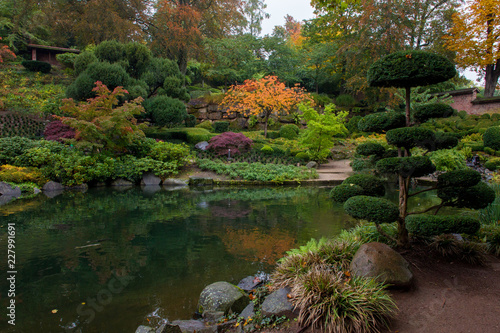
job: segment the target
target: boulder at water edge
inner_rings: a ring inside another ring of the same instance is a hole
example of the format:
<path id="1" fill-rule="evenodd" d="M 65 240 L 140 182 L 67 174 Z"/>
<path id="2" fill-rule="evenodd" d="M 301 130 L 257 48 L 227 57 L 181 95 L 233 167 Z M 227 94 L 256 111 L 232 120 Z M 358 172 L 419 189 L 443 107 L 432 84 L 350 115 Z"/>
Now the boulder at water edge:
<path id="1" fill-rule="evenodd" d="M 227 282 L 217 282 L 208 286 L 201 292 L 198 304 L 198 309 L 200 313 L 211 312 L 222 312 L 227 315 L 231 311 L 234 313 L 239 313 L 247 306 L 250 301 L 249 297 L 239 288 Z"/>
<path id="2" fill-rule="evenodd" d="M 157 176 L 152 173 L 146 173 L 142 175 L 141 185 L 144 186 L 157 186 L 161 184 L 161 178 Z"/>
<path id="3" fill-rule="evenodd" d="M 179 328 L 180 332 L 185 333 L 217 333 L 217 325 L 208 325 L 204 322 L 196 320 L 176 320 L 171 323 L 166 325 L 166 329 L 174 329 L 170 331 L 167 330 L 166 332 L 176 332 L 175 326 Z"/>
<path id="4" fill-rule="evenodd" d="M 14 197 L 16 198 L 21 196 L 21 190 L 18 186 L 14 187 L 9 184 L 5 182 L 0 182 L 0 195 L 3 196 L 9 196 Z"/>
<path id="5" fill-rule="evenodd" d="M 290 319 L 297 317 L 297 313 L 294 311 L 292 303 L 289 300 L 288 295 L 292 290 L 289 288 L 282 288 L 270 294 L 263 302 L 261 307 L 262 313 L 265 317 L 269 317 L 273 315 L 278 317 L 285 316 Z"/>
<path id="6" fill-rule="evenodd" d="M 61 184 L 53 181 L 49 181 L 42 187 L 42 191 L 47 192 L 53 192 L 51 191 L 57 192 L 62 191 L 64 190 L 64 186 Z"/>
<path id="7" fill-rule="evenodd" d="M 149 326 L 141 325 L 136 329 L 135 333 L 155 333 L 155 330 Z"/>
<path id="8" fill-rule="evenodd" d="M 363 244 L 356 253 L 351 263 L 350 270 L 356 276 L 375 278 L 377 281 L 386 283 L 397 288 L 407 288 L 411 286 L 413 279 L 413 275 L 409 267 L 409 263 L 398 253 L 385 244 L 375 242 Z"/>

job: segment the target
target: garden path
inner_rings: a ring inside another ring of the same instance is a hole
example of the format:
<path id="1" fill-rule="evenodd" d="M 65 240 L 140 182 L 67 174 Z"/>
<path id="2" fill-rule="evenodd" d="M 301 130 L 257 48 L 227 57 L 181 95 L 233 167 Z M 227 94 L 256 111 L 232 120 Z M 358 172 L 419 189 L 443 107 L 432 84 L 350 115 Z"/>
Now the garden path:
<path id="1" fill-rule="evenodd" d="M 319 178 L 312 181 L 342 181 L 352 175 L 353 171 L 350 165 L 350 160 L 346 159 L 341 160 L 337 160 L 329 161 L 328 163 L 320 165 L 317 170 Z"/>

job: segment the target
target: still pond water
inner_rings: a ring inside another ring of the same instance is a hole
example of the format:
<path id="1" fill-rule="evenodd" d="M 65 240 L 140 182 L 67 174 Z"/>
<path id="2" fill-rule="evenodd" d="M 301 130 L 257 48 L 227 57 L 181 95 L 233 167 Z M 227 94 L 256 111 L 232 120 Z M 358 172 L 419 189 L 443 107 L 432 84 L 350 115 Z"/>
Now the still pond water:
<path id="1" fill-rule="evenodd" d="M 0 208 L 0 249 L 7 249 L 6 231 L 8 223 L 16 223 L 16 328 L 6 324 L 4 313 L 0 322 L 0 332 L 98 332 L 102 333 L 133 332 L 139 325 L 162 320 L 189 319 L 195 311 L 199 294 L 206 285 L 220 280 L 237 283 L 243 278 L 261 271 L 269 272 L 278 259 L 288 250 L 303 244 L 312 238 L 331 237 L 354 225 L 354 221 L 344 213 L 341 205 L 333 203 L 328 197 L 329 188 L 302 188 L 220 189 L 212 191 L 172 190 L 144 191 L 138 188 L 121 191 L 110 189 L 92 189 L 85 193 L 67 193 L 49 199 L 43 195 L 28 201 L 18 201 Z M 8 283 L 4 277 L 0 282 L 0 305 L 6 312 Z M 7 272 L 6 260 L 0 260 L 0 271 Z M 422 204 L 430 204 L 432 197 L 420 198 Z"/>

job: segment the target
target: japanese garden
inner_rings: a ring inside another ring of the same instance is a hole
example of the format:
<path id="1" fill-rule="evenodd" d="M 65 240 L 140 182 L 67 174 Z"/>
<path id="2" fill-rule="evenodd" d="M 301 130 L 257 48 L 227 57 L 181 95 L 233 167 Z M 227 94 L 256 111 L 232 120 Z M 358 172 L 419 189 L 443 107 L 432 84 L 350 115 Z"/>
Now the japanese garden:
<path id="1" fill-rule="evenodd" d="M 138 333 L 195 332 L 451 332 L 466 331 L 499 332 L 500 324 L 497 314 L 500 280 L 500 8 L 499 0 L 457 0 L 365 1 L 310 0 L 315 18 L 299 21 L 288 15 L 265 36 L 261 24 L 269 17 L 266 0 L 60 1 L 1 0 L 0 9 L 0 248 L 5 257 L 0 263 L 5 278 L 0 282 L 1 332 L 134 332 Z M 468 80 L 463 70 L 475 71 L 479 81 Z"/>

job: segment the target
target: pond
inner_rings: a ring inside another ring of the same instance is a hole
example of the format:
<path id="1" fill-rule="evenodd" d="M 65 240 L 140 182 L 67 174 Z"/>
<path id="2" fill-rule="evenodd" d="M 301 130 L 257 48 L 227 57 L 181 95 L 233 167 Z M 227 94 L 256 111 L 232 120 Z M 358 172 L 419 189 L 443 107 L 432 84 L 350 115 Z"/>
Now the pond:
<path id="1" fill-rule="evenodd" d="M 0 332 L 133 332 L 136 327 L 147 322 L 146 316 L 152 321 L 162 318 L 174 319 L 189 319 L 195 311 L 199 294 L 206 285 L 221 280 L 237 283 L 243 278 L 261 271 L 270 272 L 274 264 L 288 250 L 303 244 L 312 238 L 331 237 L 354 225 L 355 221 L 345 214 L 341 205 L 333 203 L 328 197 L 329 188 L 300 187 L 296 188 L 233 188 L 204 191 L 191 189 L 169 190 L 165 188 L 145 191 L 135 188 L 120 191 L 115 189 L 90 189 L 87 193 L 71 192 L 51 198 L 40 195 L 34 199 L 15 202 L 0 208 L 0 249 L 7 249 L 6 231 L 8 223 L 16 223 L 16 324 L 15 329 L 4 321 L 0 322 Z M 2 308 L 6 310 L 8 282 L 4 278 L 0 282 Z M 434 200 L 430 193 L 418 198 L 418 205 L 427 205 Z M 0 268 L 4 272 L 8 271 L 6 261 L 2 259 Z"/>

